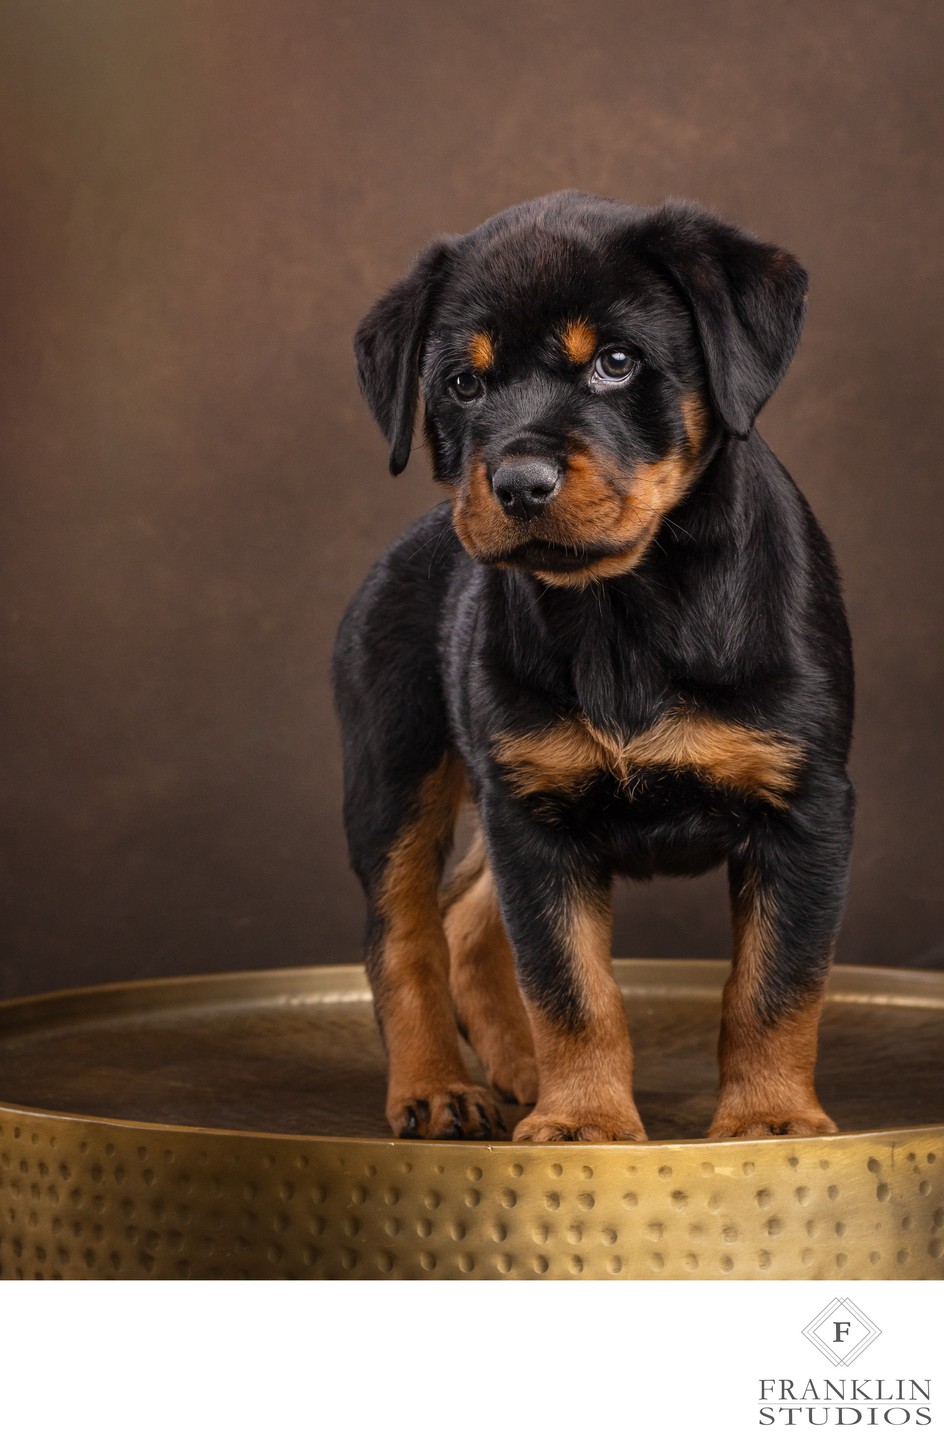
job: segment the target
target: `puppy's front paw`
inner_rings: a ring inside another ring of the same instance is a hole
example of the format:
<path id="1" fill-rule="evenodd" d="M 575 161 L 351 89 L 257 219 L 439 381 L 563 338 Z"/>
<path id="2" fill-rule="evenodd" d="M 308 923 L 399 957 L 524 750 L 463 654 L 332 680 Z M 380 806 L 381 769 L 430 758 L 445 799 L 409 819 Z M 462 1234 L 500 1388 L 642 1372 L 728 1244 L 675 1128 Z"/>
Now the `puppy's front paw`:
<path id="1" fill-rule="evenodd" d="M 482 1139 L 506 1137 L 507 1130 L 494 1094 L 484 1087 L 464 1084 L 443 1091 L 415 1092 L 408 1095 L 389 1095 L 386 1115 L 395 1136 L 399 1138 L 456 1139 L 463 1138 Z"/>
<path id="2" fill-rule="evenodd" d="M 736 1111 L 718 1112 L 707 1135 L 711 1139 L 750 1139 L 774 1136 L 812 1136 L 838 1133 L 838 1127 L 819 1107 L 796 1112 L 781 1113 Z"/>
<path id="3" fill-rule="evenodd" d="M 638 1115 L 634 1110 L 619 1114 L 591 1113 L 558 1113 L 534 1112 L 516 1126 L 513 1137 L 515 1142 L 541 1143 L 564 1142 L 589 1142 L 593 1143 L 646 1142 L 646 1134 Z"/>

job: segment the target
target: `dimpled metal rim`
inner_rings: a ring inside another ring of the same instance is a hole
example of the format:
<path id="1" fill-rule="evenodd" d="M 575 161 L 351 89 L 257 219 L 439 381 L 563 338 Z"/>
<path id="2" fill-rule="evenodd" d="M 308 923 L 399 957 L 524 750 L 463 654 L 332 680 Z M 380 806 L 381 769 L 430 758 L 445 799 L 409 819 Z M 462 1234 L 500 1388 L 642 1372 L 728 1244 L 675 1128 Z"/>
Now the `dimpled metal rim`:
<path id="1" fill-rule="evenodd" d="M 944 1125 L 800 1139 L 631 1145 L 527 1145 L 322 1138 L 175 1127 L 42 1112 L 0 1104 L 0 1278 L 628 1279 L 919 1279 L 944 1277 Z M 220 989 L 268 992 L 274 983 L 358 992 L 363 978 L 353 969 L 323 969 L 115 986 L 0 1005 L 0 1021 L 38 1022 L 50 1005 L 71 1003 L 74 1011 L 147 1004 L 148 995 Z M 944 1004 L 944 975 L 842 968 L 834 981 L 847 1001 Z M 662 971 L 671 991 L 727 968 L 722 963 L 621 961 L 617 977 Z"/>

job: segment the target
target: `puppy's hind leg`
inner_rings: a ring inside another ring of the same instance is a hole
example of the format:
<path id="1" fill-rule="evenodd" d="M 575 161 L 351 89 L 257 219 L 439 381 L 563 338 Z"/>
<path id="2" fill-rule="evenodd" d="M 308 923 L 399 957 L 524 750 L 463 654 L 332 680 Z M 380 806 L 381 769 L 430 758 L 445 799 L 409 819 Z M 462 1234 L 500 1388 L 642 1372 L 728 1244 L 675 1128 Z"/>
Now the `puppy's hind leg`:
<path id="1" fill-rule="evenodd" d="M 350 785 L 347 808 L 351 850 L 368 899 L 367 967 L 389 1063 L 386 1116 L 395 1135 L 402 1138 L 498 1137 L 505 1127 L 491 1091 L 472 1082 L 460 1053 L 458 1035 L 448 981 L 448 950 L 439 907 L 439 887 L 463 784 L 462 765 L 448 750 L 436 765 L 422 776 L 390 838 L 389 812 L 396 795 L 382 784 L 363 782 L 370 766 L 363 766 Z"/>
<path id="2" fill-rule="evenodd" d="M 534 1104 L 537 1096 L 537 1069 L 530 1026 L 515 975 L 513 954 L 504 927 L 483 838 L 479 829 L 442 896 L 443 922 L 449 949 L 449 975 L 451 992 L 460 1027 L 483 1063 L 490 1086 L 505 1100 L 524 1105 Z"/>

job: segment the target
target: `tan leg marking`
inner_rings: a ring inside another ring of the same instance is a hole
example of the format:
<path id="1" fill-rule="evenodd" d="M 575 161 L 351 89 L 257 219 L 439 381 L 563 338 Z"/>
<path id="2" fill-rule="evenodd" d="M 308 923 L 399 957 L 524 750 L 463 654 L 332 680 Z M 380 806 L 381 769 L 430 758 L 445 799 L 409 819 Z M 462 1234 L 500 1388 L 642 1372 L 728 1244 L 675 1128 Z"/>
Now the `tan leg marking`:
<path id="1" fill-rule="evenodd" d="M 537 1095 L 537 1070 L 530 1027 L 515 975 L 513 954 L 504 928 L 483 839 L 478 832 L 443 896 L 443 920 L 450 958 L 449 976 L 452 995 L 460 1026 L 483 1063 L 490 1086 L 504 1099 L 521 1104 L 533 1104 Z"/>
<path id="2" fill-rule="evenodd" d="M 439 880 L 463 789 L 463 768 L 455 755 L 448 755 L 420 786 L 416 811 L 391 850 L 377 906 L 383 923 L 381 950 L 376 964 L 375 1003 L 389 1059 L 387 1117 L 395 1136 L 482 1136 L 500 1131 L 501 1117 L 492 1095 L 483 1087 L 472 1084 L 460 1054 L 458 1036 L 448 982 L 448 950 L 439 907 Z"/>
<path id="3" fill-rule="evenodd" d="M 755 883 L 734 908 L 734 964 L 724 992 L 719 1054 L 721 1082 L 719 1097 L 709 1136 L 713 1138 L 754 1138 L 773 1134 L 806 1135 L 836 1133 L 836 1126 L 823 1110 L 815 1093 L 814 1078 L 819 1023 L 823 1002 L 821 989 L 812 994 L 793 1013 L 767 1026 L 759 1014 L 758 995 L 773 947 L 776 915 L 769 899 Z"/>
<path id="4" fill-rule="evenodd" d="M 542 792 L 576 795 L 600 775 L 608 774 L 630 790 L 640 771 L 652 767 L 693 772 L 708 783 L 766 801 L 776 807 L 784 808 L 802 760 L 802 746 L 781 735 L 723 721 L 684 708 L 670 711 L 648 729 L 625 742 L 576 718 L 563 720 L 545 730 L 496 736 L 494 752 L 499 763 L 507 770 L 514 794 L 520 797 Z"/>
<path id="5" fill-rule="evenodd" d="M 563 925 L 573 978 L 579 989 L 584 1022 L 579 1029 L 564 1028 L 550 1020 L 540 1006 L 525 999 L 534 1038 L 539 1074 L 539 1094 L 535 1111 L 517 1125 L 514 1135 L 515 1141 L 544 1142 L 575 1140 L 591 1142 L 644 1141 L 646 1136 L 632 1096 L 633 1058 L 621 995 L 613 977 L 610 957 L 611 917 L 609 903 L 576 900 Z"/>

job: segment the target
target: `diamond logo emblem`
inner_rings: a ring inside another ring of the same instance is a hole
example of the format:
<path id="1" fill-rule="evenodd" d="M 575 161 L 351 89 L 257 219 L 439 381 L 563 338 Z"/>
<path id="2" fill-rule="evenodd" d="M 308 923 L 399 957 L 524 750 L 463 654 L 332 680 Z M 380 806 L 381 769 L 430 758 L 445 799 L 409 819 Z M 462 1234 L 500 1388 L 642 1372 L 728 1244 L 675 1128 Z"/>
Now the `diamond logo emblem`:
<path id="1" fill-rule="evenodd" d="M 850 1366 L 882 1332 L 852 1301 L 846 1298 L 836 1298 L 801 1331 L 835 1366 Z"/>

